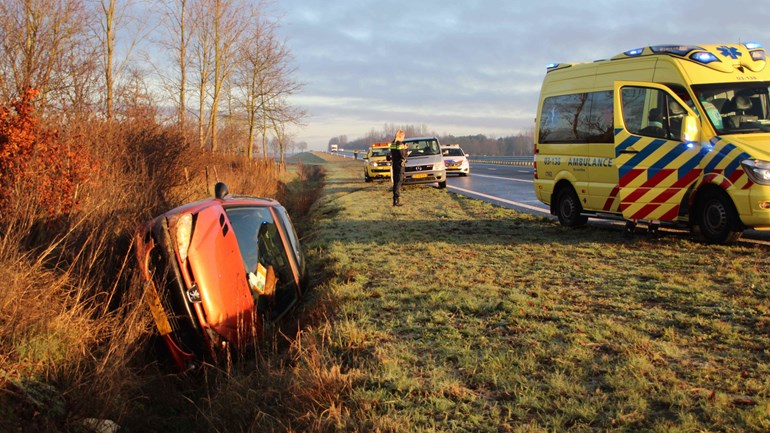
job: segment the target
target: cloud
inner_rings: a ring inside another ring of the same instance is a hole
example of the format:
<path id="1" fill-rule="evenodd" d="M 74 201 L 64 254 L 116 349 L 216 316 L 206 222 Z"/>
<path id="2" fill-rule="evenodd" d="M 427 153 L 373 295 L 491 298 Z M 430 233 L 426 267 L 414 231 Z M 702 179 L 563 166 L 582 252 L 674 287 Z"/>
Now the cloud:
<path id="1" fill-rule="evenodd" d="M 511 135 L 532 128 L 539 89 L 548 63 L 591 61 L 611 57 L 626 50 L 647 45 L 676 43 L 693 44 L 722 43 L 753 40 L 770 44 L 770 34 L 762 14 L 756 14 L 758 4 L 744 0 L 726 3 L 709 0 L 696 4 L 651 0 L 643 2 L 542 0 L 538 2 L 517 2 L 482 0 L 451 2 L 434 0 L 402 1 L 338 0 L 334 2 L 311 2 L 307 0 L 283 0 L 282 30 L 294 57 L 298 81 L 305 83 L 302 93 L 291 100 L 309 112 L 305 127 L 295 132 L 297 141 L 306 141 L 313 148 L 324 148 L 330 138 L 344 134 L 353 140 L 385 125 L 400 124 L 426 125 L 432 131 L 460 135 L 481 133 L 493 136 Z"/>

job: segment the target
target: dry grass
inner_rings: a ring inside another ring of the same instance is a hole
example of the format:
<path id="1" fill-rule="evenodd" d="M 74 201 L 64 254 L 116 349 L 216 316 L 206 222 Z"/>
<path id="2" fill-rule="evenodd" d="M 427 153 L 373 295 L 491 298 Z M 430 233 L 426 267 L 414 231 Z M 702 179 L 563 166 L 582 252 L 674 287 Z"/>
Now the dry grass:
<path id="1" fill-rule="evenodd" d="M 143 303 L 141 286 L 136 278 L 131 248 L 133 231 L 138 224 L 172 207 L 209 196 L 215 182 L 225 181 L 233 193 L 276 197 L 286 182 L 294 179 L 271 161 L 248 161 L 241 157 L 216 155 L 183 146 L 174 132 L 155 125 L 112 126 L 92 122 L 86 131 L 68 130 L 61 140 L 87 140 L 96 165 L 88 182 L 78 188 L 79 211 L 53 220 L 44 218 L 35 205 L 43 200 L 19 191 L 14 211 L 0 217 L 0 277 L 5 283 L 0 297 L 0 431 L 79 431 L 85 418 L 110 419 L 131 424 L 133 419 L 147 420 L 143 413 L 136 414 L 137 403 L 146 399 L 147 388 L 165 374 L 153 365 L 150 342 L 153 328 Z"/>

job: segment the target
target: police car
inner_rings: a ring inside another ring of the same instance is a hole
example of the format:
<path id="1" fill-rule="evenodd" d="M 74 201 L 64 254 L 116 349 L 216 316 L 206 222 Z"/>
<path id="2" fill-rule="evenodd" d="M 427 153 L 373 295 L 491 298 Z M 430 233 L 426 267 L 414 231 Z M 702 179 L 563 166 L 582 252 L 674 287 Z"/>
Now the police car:
<path id="1" fill-rule="evenodd" d="M 391 176 L 391 162 L 387 160 L 390 153 L 390 143 L 386 142 L 382 142 L 378 143 L 373 143 L 364 158 L 365 162 L 364 171 L 364 179 L 366 182 L 370 182 L 374 179 L 389 179 Z"/>
<path id="2" fill-rule="evenodd" d="M 447 174 L 457 174 L 461 176 L 466 176 L 470 174 L 470 170 L 468 156 L 460 147 L 459 144 L 450 144 L 448 145 L 442 145 L 441 149 L 445 164 Z"/>

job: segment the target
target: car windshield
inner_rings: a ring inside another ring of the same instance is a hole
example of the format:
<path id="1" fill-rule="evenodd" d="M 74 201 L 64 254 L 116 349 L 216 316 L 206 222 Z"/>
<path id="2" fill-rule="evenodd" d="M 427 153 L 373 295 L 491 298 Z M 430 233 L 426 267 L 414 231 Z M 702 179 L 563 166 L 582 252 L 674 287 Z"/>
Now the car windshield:
<path id="1" fill-rule="evenodd" d="M 388 148 L 373 148 L 371 151 L 371 156 L 386 156 L 390 153 L 390 149 Z"/>
<path id="2" fill-rule="evenodd" d="M 425 139 L 421 140 L 405 141 L 409 148 L 409 155 L 413 156 L 436 155 L 441 153 L 440 147 L 436 139 Z"/>
<path id="3" fill-rule="evenodd" d="M 769 82 L 754 83 L 728 83 L 693 86 L 693 90 L 703 109 L 718 134 L 749 133 L 770 132 L 770 110 L 768 94 Z"/>
<path id="4" fill-rule="evenodd" d="M 443 151 L 443 155 L 446 156 L 464 156 L 464 152 L 459 148 L 445 148 Z"/>

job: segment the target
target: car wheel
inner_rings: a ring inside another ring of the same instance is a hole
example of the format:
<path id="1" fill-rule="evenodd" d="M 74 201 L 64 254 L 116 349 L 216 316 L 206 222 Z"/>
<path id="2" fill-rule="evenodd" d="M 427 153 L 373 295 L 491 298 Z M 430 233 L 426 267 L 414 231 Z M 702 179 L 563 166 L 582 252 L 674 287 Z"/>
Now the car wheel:
<path id="1" fill-rule="evenodd" d="M 442 181 L 444 182 L 439 182 L 438 185 L 439 188 L 442 189 L 446 188 L 446 181 Z"/>
<path id="2" fill-rule="evenodd" d="M 739 239 L 742 234 L 739 218 L 736 210 L 729 196 L 722 190 L 711 189 L 708 191 L 704 192 L 697 211 L 697 221 L 701 235 L 707 243 L 726 244 L 731 243 Z"/>
<path id="3" fill-rule="evenodd" d="M 562 188 L 558 194 L 556 204 L 556 211 L 560 224 L 567 227 L 578 227 L 584 225 L 588 219 L 586 216 L 581 215 L 583 209 L 578 197 L 574 190 L 570 187 L 566 188 Z"/>
<path id="4" fill-rule="evenodd" d="M 364 178 L 365 182 L 372 182 L 372 178 L 370 177 L 365 173 L 365 177 Z"/>

